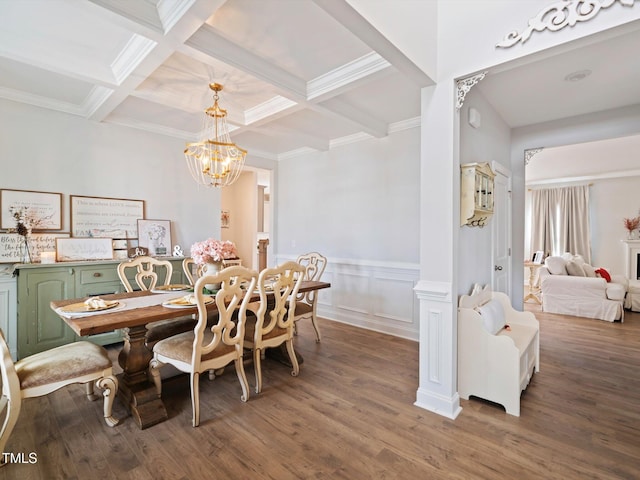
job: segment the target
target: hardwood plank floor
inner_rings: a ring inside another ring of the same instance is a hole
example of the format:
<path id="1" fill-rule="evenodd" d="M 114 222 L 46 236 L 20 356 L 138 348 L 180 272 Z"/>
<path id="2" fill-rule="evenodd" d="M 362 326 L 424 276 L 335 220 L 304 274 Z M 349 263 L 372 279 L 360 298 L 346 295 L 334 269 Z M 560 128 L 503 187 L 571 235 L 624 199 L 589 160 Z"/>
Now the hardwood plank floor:
<path id="1" fill-rule="evenodd" d="M 188 378 L 181 376 L 165 382 L 163 394 L 170 420 L 142 431 L 125 414 L 124 408 L 116 400 L 115 415 L 123 420 L 116 428 L 107 428 L 102 419 L 102 402 L 87 402 L 82 386 L 71 386 L 46 397 L 26 400 L 17 425 L 5 451 L 37 455 L 37 463 L 10 464 L 0 469 L 0 480 L 113 478 L 142 479 L 244 479 L 248 478 L 299 479 L 632 479 L 640 476 L 640 314 L 627 312 L 624 324 L 541 313 L 539 307 L 527 305 L 541 321 L 541 368 L 522 397 L 521 417 L 508 416 L 502 407 L 479 399 L 461 400 L 463 410 L 455 422 L 414 406 L 418 381 L 418 343 L 322 320 L 323 343 L 317 345 L 309 322 L 301 322 L 296 345 L 305 360 L 298 378 L 291 377 L 290 369 L 269 359 L 264 362 L 264 391 L 242 404 L 239 383 L 232 367 L 213 381 L 201 378 L 201 426 L 192 428 Z M 249 363 L 246 372 L 253 386 L 253 368 Z"/>

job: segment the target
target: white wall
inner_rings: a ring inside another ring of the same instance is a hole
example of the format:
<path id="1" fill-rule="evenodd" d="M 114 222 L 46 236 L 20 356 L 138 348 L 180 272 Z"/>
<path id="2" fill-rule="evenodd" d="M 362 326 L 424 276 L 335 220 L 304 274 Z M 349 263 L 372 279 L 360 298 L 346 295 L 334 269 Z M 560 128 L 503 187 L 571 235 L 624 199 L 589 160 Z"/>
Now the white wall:
<path id="1" fill-rule="evenodd" d="M 494 161 L 500 163 L 508 168 L 510 163 L 510 129 L 484 97 L 478 89 L 474 89 L 467 96 L 460 114 L 460 163 L 486 162 L 490 164 Z M 458 295 L 468 294 L 473 284 L 478 283 L 482 285 L 491 284 L 493 267 L 491 254 L 492 248 L 492 233 L 490 222 L 483 228 L 464 226 L 460 228 L 459 235 L 458 262 Z M 481 124 L 479 128 L 474 128 L 468 123 L 469 111 L 473 107 L 481 114 Z"/>
<path id="2" fill-rule="evenodd" d="M 79 117 L 3 100 L 0 102 L 0 188 L 57 192 L 63 194 L 63 230 L 68 232 L 70 228 L 69 209 L 69 195 L 78 195 L 145 200 L 146 218 L 172 220 L 172 243 L 181 245 L 187 253 L 191 244 L 208 237 L 219 235 L 219 191 L 197 186 L 189 174 L 183 155 L 184 145 L 183 141 L 128 128 L 91 122 Z"/>
<path id="3" fill-rule="evenodd" d="M 323 152 L 280 161 L 278 178 L 275 190 L 277 239 L 274 243 L 277 262 L 295 258 L 299 254 L 316 250 L 328 257 L 328 267 L 322 279 L 332 283 L 331 289 L 319 293 L 319 312 L 324 317 L 417 340 L 418 332 L 417 306 L 413 288 L 419 277 L 419 207 L 416 200 L 419 196 L 420 170 L 420 130 L 414 128 L 392 134 L 382 139 L 369 139 Z"/>
<path id="4" fill-rule="evenodd" d="M 292 255 L 319 249 L 327 256 L 356 260 L 418 263 L 418 206 L 416 200 L 419 196 L 419 130 L 415 128 L 393 134 L 381 139 L 373 139 L 362 141 L 323 152 L 280 161 L 276 200 L 278 241 L 276 246 L 277 254 Z"/>

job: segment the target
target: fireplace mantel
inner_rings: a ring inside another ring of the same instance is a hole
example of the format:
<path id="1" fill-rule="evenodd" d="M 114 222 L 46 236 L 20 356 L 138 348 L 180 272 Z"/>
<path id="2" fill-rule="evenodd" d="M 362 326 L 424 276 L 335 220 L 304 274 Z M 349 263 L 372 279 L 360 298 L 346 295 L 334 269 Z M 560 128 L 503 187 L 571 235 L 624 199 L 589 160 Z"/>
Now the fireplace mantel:
<path id="1" fill-rule="evenodd" d="M 625 273 L 627 278 L 631 280 L 636 280 L 639 278 L 638 265 L 638 258 L 640 255 L 640 240 L 622 240 L 625 245 Z"/>

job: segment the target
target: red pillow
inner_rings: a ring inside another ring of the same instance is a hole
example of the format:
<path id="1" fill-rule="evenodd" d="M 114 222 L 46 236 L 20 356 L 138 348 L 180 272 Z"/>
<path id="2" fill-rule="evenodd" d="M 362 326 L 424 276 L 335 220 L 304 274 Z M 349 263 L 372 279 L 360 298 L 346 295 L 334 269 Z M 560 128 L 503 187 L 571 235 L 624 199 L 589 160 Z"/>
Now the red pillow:
<path id="1" fill-rule="evenodd" d="M 611 277 L 609 273 L 603 268 L 600 268 L 595 270 L 596 274 L 598 274 L 608 282 L 611 282 Z"/>

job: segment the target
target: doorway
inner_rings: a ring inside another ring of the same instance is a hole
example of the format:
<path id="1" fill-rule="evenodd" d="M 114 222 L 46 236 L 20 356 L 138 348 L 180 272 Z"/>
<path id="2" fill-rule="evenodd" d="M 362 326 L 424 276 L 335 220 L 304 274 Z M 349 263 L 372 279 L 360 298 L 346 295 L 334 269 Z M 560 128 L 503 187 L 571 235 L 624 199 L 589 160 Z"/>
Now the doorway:
<path id="1" fill-rule="evenodd" d="M 257 270 L 259 265 L 257 247 L 259 240 L 269 239 L 273 215 L 271 197 L 272 171 L 251 167 L 246 167 L 235 183 L 221 190 L 221 239 L 231 241 L 235 244 L 243 266 Z"/>

